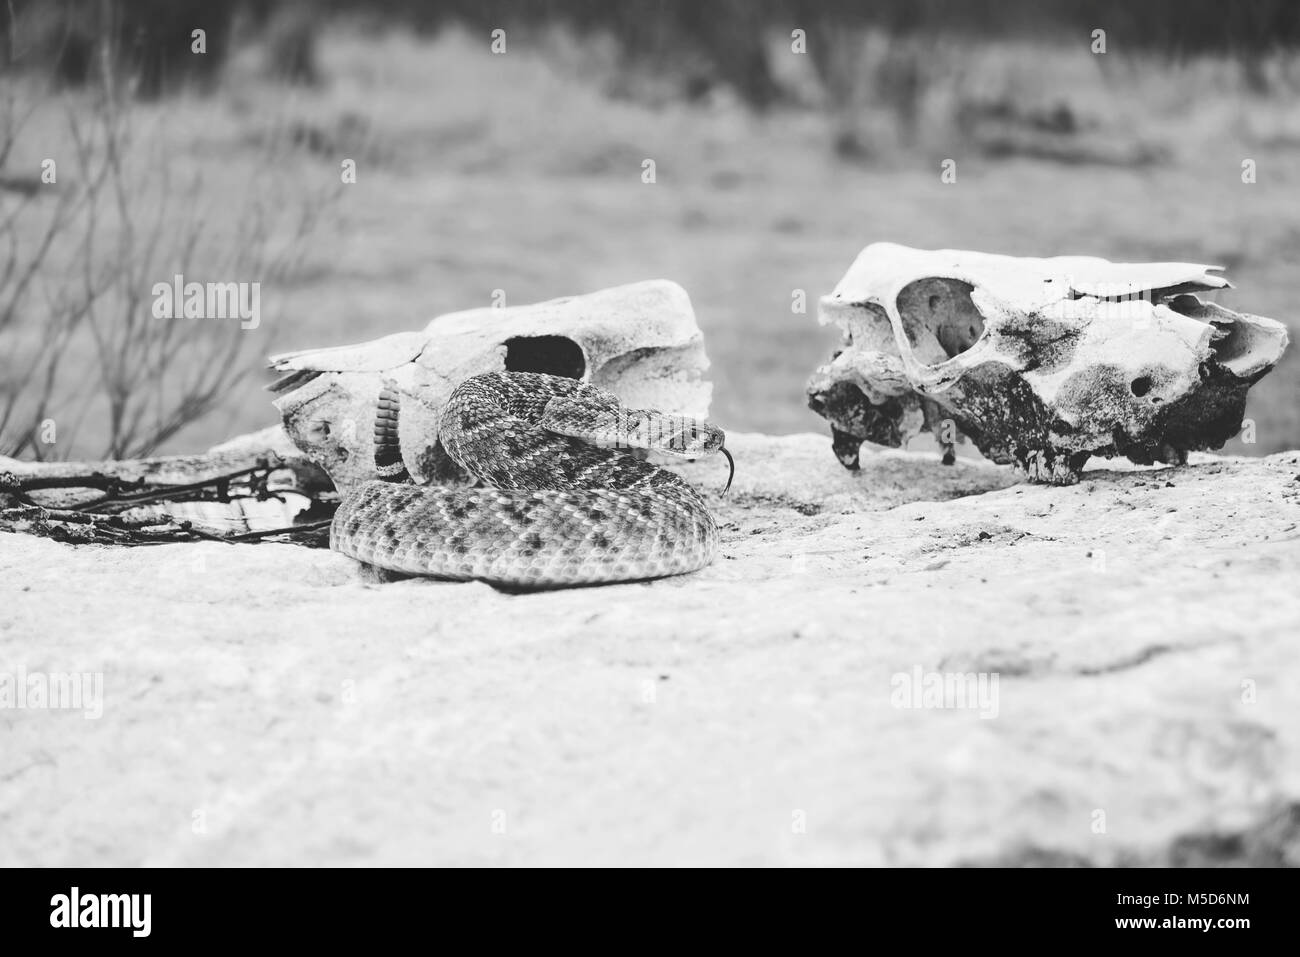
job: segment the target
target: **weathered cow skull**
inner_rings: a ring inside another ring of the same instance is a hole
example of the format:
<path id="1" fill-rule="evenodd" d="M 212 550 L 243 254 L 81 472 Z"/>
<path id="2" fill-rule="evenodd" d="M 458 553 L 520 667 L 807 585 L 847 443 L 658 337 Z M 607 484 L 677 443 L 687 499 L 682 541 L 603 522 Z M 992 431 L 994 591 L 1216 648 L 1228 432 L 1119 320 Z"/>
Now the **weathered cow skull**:
<path id="1" fill-rule="evenodd" d="M 845 345 L 807 383 L 810 407 L 831 422 L 834 450 L 844 466 L 856 469 L 863 440 L 898 447 L 924 428 L 936 433 L 951 462 L 951 443 L 962 433 L 995 463 L 1013 462 L 1036 481 L 1071 483 L 1090 456 L 1125 456 L 1137 463 L 1184 462 L 1188 450 L 1218 448 L 1241 429 L 1247 390 L 1278 361 L 1288 341 L 1285 326 L 1271 319 L 1231 311 L 1194 294 L 1231 285 L 1209 266 L 1181 263 L 1123 264 L 1090 257 L 1021 258 L 953 250 L 924 251 L 881 242 L 865 248 L 831 294 L 819 300 L 819 321 L 841 327 Z"/>
<path id="2" fill-rule="evenodd" d="M 287 374 L 272 386 L 287 433 L 297 446 L 327 471 L 337 486 L 344 486 L 375 477 L 374 430 L 382 390 L 401 397 L 397 431 L 402 463 L 416 482 L 453 480 L 458 470 L 436 441 L 441 410 L 453 389 L 469 376 L 492 371 L 540 372 L 573 377 L 616 392 L 629 406 L 659 409 L 706 417 L 713 387 L 704 377 L 709 364 L 689 298 L 681 287 L 670 281 L 647 281 L 584 295 L 511 308 L 481 308 L 438 316 L 421 332 L 400 333 L 357 345 L 297 352 L 271 357 L 272 368 Z"/>

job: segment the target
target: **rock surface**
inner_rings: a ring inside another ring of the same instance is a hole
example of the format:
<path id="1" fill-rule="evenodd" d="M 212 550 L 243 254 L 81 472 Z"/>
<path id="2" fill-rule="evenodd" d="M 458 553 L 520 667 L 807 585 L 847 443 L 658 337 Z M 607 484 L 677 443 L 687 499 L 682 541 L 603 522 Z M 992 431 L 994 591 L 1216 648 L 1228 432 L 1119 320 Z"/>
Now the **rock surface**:
<path id="1" fill-rule="evenodd" d="M 864 455 L 860 474 L 845 472 L 821 436 L 733 436 L 738 471 L 731 497 L 715 504 L 724 527 L 724 556 L 702 573 L 653 583 L 511 595 L 483 585 L 411 581 L 375 585 L 338 554 L 291 545 L 198 543 L 122 550 L 0 534 L 0 672 L 103 672 L 103 717 L 48 710 L 0 709 L 0 865 L 495 864 L 673 864 L 1300 863 L 1300 730 L 1293 691 L 1300 674 L 1300 452 L 1249 460 L 1201 455 L 1179 469 L 1088 470 L 1073 488 L 1014 485 L 1010 470 L 964 460 L 947 469 L 931 454 L 890 451 Z M 996 694 L 980 708 L 898 708 L 900 680 L 918 673 L 997 673 Z M 685 467 L 703 486 L 720 489 L 726 469 L 713 460 Z"/>

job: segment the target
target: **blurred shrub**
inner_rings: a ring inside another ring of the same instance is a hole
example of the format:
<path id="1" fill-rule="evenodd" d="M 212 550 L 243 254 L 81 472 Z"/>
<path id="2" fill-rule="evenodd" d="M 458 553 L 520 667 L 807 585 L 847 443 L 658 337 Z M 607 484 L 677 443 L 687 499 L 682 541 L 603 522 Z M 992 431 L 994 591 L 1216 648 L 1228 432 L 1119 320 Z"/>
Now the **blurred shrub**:
<path id="1" fill-rule="evenodd" d="M 1107 29 L 1111 50 L 1120 54 L 1153 54 L 1176 59 L 1210 52 L 1238 56 L 1249 73 L 1261 53 L 1300 45 L 1300 4 L 1293 0 L 1255 0 L 1237 5 L 1210 0 L 950 0 L 583 0 L 331 0 L 334 9 L 365 10 L 430 31 L 452 21 L 486 31 L 496 27 L 532 29 L 545 24 L 565 24 L 580 32 L 604 31 L 613 35 L 632 59 L 666 70 L 703 59 L 708 68 L 697 86 L 720 81 L 734 88 L 749 104 L 763 108 L 781 94 L 768 61 L 767 39 L 799 27 L 806 31 L 814 66 L 834 100 L 836 57 L 820 55 L 843 45 L 843 35 L 870 29 L 904 39 L 968 38 L 1053 36 L 1088 43 L 1092 29 Z M 898 76 L 891 97 L 915 97 L 916 77 Z"/>
<path id="2" fill-rule="evenodd" d="M 283 0 L 274 3 L 262 2 L 254 5 L 254 28 L 262 31 L 267 50 L 268 73 L 275 79 L 290 83 L 315 84 L 320 78 L 316 54 L 316 41 L 319 25 L 318 17 L 311 0 Z"/>
<path id="3" fill-rule="evenodd" d="M 102 73 L 131 88 L 141 97 L 155 97 L 184 84 L 207 85 L 217 78 L 229 52 L 231 28 L 240 0 L 13 0 L 0 17 L 0 38 L 3 42 L 3 65 L 42 71 L 67 84 L 79 85 Z M 193 30 L 204 29 L 206 52 L 201 55 L 192 52 Z"/>
<path id="4" fill-rule="evenodd" d="M 208 82 L 220 71 L 230 47 L 233 26 L 244 22 L 251 36 L 267 41 L 275 74 L 294 81 L 315 79 L 314 37 L 318 25 L 331 16 L 360 17 L 428 32 L 454 22 L 482 32 L 500 27 L 515 35 L 558 24 L 582 34 L 602 32 L 614 37 L 630 60 L 659 71 L 688 73 L 685 95 L 699 94 L 715 84 L 727 84 L 754 107 L 766 107 L 781 95 L 769 61 L 767 41 L 796 27 L 806 30 L 814 67 L 834 99 L 837 65 L 831 52 L 845 33 L 869 29 L 902 38 L 1055 36 L 1087 41 L 1092 29 L 1106 29 L 1111 52 L 1182 58 L 1208 52 L 1239 56 L 1247 76 L 1260 87 L 1266 83 L 1259 54 L 1300 45 L 1300 4 L 1293 0 L 1253 0 L 1235 5 L 1215 0 L 865 0 L 416 0 L 47 0 L 13 0 L 0 20 L 5 57 L 22 48 L 67 83 L 85 82 L 97 53 L 111 55 L 118 75 L 133 77 L 143 95 L 156 95 L 186 82 Z M 190 34 L 197 26 L 207 30 L 207 55 L 190 54 Z M 24 24 L 25 36 L 13 37 L 14 18 Z"/>

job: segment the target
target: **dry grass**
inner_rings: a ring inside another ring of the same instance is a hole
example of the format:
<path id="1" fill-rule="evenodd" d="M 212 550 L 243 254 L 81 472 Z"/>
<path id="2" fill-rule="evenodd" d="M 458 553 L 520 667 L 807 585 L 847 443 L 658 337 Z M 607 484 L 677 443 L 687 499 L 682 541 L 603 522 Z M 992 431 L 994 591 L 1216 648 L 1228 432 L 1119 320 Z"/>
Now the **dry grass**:
<path id="1" fill-rule="evenodd" d="M 221 95 L 161 104 L 174 160 L 203 177 L 193 202 L 204 207 L 210 243 L 239 242 L 226 212 L 271 175 L 283 184 L 285 203 L 336 184 L 342 158 L 358 160 L 358 184 L 344 188 L 340 206 L 303 246 L 304 270 L 262 291 L 267 320 L 249 336 L 248 361 L 276 346 L 294 349 L 360 340 L 419 326 L 437 312 L 486 304 L 499 287 L 513 305 L 650 277 L 674 278 L 690 291 L 715 364 L 715 418 L 728 428 L 781 432 L 824 428 L 804 406 L 803 381 L 832 344 L 832 334 L 817 327 L 811 303 L 831 287 L 862 245 L 876 240 L 1026 254 L 1091 253 L 1118 259 L 1177 259 L 1225 264 L 1238 288 L 1220 300 L 1289 322 L 1300 279 L 1292 264 L 1300 248 L 1300 122 L 1292 99 L 1247 98 L 1230 66 L 1209 64 L 1174 72 L 1039 48 L 991 51 L 922 50 L 916 56 L 937 58 L 913 128 L 902 132 L 891 109 L 852 99 L 834 107 L 792 107 L 758 118 L 723 96 L 695 105 L 610 99 L 600 91 L 619 65 L 603 46 L 588 60 L 573 42 L 555 35 L 531 51 L 516 41 L 504 57 L 490 54 L 487 39 L 452 33 L 431 40 L 336 33 L 327 36 L 319 53 L 324 87 L 296 92 L 266 84 L 249 61 L 236 63 Z M 1102 160 L 1116 144 L 1155 145 L 1162 159 L 1142 165 L 990 157 L 953 119 L 958 100 L 1013 104 L 1029 113 L 1065 102 L 1086 130 L 1075 138 Z M 1255 390 L 1249 413 L 1258 423 L 1258 445 L 1228 450 L 1255 453 L 1300 445 L 1295 352 Z M 254 381 L 245 381 L 216 414 L 171 440 L 171 448 L 194 448 L 270 422 L 275 412 Z M 941 185 L 938 166 L 945 157 L 958 162 L 958 183 Z M 1258 183 L 1241 184 L 1241 160 L 1258 161 Z M 795 289 L 808 291 L 810 313 L 791 314 Z M 658 183 L 640 182 L 645 157 L 657 162 Z M 846 130 L 869 149 L 835 151 Z M 808 67 L 793 59 L 780 69 L 798 80 Z"/>

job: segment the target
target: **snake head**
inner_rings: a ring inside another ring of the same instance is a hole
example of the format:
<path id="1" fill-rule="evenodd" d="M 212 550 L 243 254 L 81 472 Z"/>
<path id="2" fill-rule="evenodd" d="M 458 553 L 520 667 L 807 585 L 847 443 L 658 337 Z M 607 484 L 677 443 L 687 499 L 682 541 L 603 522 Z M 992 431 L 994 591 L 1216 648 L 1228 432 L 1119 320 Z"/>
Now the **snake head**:
<path id="1" fill-rule="evenodd" d="M 726 457 L 730 470 L 726 486 L 721 494 L 726 495 L 730 488 L 734 477 L 735 463 L 730 453 L 725 447 L 725 431 L 702 420 L 678 420 L 678 430 L 668 437 L 662 448 L 668 452 L 690 458 L 702 457 L 719 452 Z"/>
<path id="2" fill-rule="evenodd" d="M 725 432 L 716 426 L 696 420 L 683 420 L 678 423 L 679 427 L 675 434 L 669 436 L 664 450 L 690 458 L 700 457 L 710 455 L 722 449 L 725 443 Z"/>

